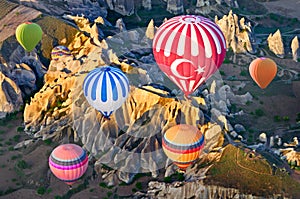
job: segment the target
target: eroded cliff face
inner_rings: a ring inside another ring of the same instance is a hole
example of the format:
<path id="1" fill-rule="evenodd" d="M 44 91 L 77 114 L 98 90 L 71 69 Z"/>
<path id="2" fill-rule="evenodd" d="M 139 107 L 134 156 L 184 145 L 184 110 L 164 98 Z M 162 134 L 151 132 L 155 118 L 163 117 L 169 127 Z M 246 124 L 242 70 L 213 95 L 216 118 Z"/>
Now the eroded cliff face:
<path id="1" fill-rule="evenodd" d="M 215 19 L 215 23 L 218 24 L 222 31 L 225 37 L 226 41 L 227 48 L 232 48 L 233 52 L 236 53 L 242 53 L 247 52 L 254 53 L 255 49 L 253 45 L 254 40 L 254 36 L 250 22 L 246 23 L 245 22 L 245 18 L 243 18 L 239 19 L 237 15 L 231 11 L 227 14 L 229 15 L 224 15 L 220 20 L 216 15 Z"/>
<path id="2" fill-rule="evenodd" d="M 11 113 L 15 111 L 15 110 L 19 110 L 21 106 L 23 103 L 22 96 L 21 92 L 19 88 L 15 83 L 14 81 L 9 78 L 4 74 L 0 71 L 0 115 L 0 119 L 5 117 L 7 113 Z"/>
<path id="3" fill-rule="evenodd" d="M 187 198 L 204 199 L 202 198 L 209 199 L 229 198 L 244 199 L 261 199 L 264 197 L 259 197 L 248 194 L 242 194 L 239 190 L 232 188 L 227 188 L 218 186 L 208 185 L 204 185 L 201 180 L 193 182 L 177 182 L 170 184 L 162 182 L 158 182 L 154 181 L 148 183 L 148 190 L 147 194 L 138 193 L 134 194 L 140 197 L 160 199 L 178 199 Z"/>
<path id="4" fill-rule="evenodd" d="M 297 36 L 295 36 L 292 41 L 291 44 L 291 46 L 293 58 L 294 61 L 298 62 L 299 57 L 300 55 L 299 40 Z"/>
<path id="5" fill-rule="evenodd" d="M 285 55 L 284 45 L 283 42 L 280 30 L 278 29 L 273 35 L 271 32 L 267 39 L 269 49 L 277 56 L 281 58 L 283 58 Z"/>

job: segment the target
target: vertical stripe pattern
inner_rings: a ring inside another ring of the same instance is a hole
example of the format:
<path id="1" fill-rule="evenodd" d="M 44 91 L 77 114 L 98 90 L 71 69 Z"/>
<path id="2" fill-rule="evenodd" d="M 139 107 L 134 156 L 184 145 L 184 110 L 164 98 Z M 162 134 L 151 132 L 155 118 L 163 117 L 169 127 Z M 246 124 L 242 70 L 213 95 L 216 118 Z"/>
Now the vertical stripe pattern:
<path id="1" fill-rule="evenodd" d="M 55 148 L 52 152 L 49 158 L 49 165 L 50 169 L 55 176 L 66 183 L 70 185 L 77 181 L 86 171 L 88 166 L 88 157 L 85 151 L 79 146 L 75 144 L 64 144 Z"/>
<path id="2" fill-rule="evenodd" d="M 128 79 L 124 73 L 119 69 L 109 66 L 102 66 L 104 67 L 97 68 L 93 70 L 86 76 L 84 81 L 83 86 L 84 95 L 91 106 L 92 106 L 103 114 L 107 118 L 117 109 L 124 103 L 128 96 L 130 88 L 129 87 L 129 83 Z"/>
<path id="3" fill-rule="evenodd" d="M 177 16 L 170 19 L 165 22 L 158 28 L 153 41 L 153 52 L 155 60 L 160 68 L 169 78 L 172 74 L 171 80 L 176 83 L 183 91 L 187 96 L 196 90 L 201 84 L 215 72 L 221 65 L 225 57 L 226 51 L 226 42 L 223 34 L 217 24 L 206 18 L 200 16 L 190 15 L 184 15 L 182 16 Z M 179 59 L 184 61 L 177 65 L 172 64 Z M 174 74 L 174 69 L 176 69 L 176 73 Z M 197 83 L 201 80 L 200 84 Z M 176 68 L 172 68 L 173 65 Z"/>
<path id="4" fill-rule="evenodd" d="M 162 139 L 162 147 L 165 153 L 178 167 L 182 169 L 186 169 L 190 165 L 196 160 L 197 160 L 204 146 L 204 137 L 200 131 L 196 127 L 189 125 L 184 124 L 180 124 L 172 127 L 166 131 Z"/>

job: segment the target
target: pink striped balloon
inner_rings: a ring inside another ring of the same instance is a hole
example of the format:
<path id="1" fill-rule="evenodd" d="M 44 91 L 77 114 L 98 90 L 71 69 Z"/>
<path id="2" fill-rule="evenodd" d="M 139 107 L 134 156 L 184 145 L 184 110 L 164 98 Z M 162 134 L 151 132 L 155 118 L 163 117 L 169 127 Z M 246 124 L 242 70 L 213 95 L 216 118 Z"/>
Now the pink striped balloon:
<path id="1" fill-rule="evenodd" d="M 155 60 L 160 68 L 184 93 L 187 96 L 192 93 L 213 74 L 214 74 L 221 65 L 225 57 L 226 51 L 226 42 L 223 34 L 218 25 L 213 22 L 209 19 L 200 16 L 190 15 L 185 15 L 181 16 L 177 16 L 170 19 L 165 22 L 158 28 L 153 41 L 153 52 Z"/>
<path id="2" fill-rule="evenodd" d="M 88 157 L 85 151 L 79 146 L 75 144 L 64 144 L 55 148 L 52 152 L 49 158 L 49 165 L 50 169 L 55 176 L 66 183 L 66 184 L 71 185 L 77 181 L 86 171 L 88 167 Z"/>

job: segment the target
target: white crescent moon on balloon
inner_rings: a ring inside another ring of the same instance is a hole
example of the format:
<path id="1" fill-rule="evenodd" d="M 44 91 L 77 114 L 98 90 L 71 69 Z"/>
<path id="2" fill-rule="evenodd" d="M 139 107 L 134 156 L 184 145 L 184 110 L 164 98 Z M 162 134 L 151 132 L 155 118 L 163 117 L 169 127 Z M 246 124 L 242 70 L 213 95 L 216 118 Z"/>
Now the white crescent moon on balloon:
<path id="1" fill-rule="evenodd" d="M 191 76 L 188 77 L 180 75 L 177 70 L 178 66 L 182 63 L 189 63 L 193 64 L 192 62 L 186 59 L 175 59 L 177 60 L 173 61 L 170 67 L 171 71 L 173 74 L 175 76 L 180 79 L 189 79 L 193 77 Z"/>

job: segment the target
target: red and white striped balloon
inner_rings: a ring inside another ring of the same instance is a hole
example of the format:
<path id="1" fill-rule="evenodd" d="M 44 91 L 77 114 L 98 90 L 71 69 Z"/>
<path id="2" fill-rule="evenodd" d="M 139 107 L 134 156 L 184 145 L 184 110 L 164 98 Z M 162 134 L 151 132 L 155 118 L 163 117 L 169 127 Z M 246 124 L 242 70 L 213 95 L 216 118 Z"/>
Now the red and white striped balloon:
<path id="1" fill-rule="evenodd" d="M 219 27 L 213 22 L 211 20 L 204 17 L 192 15 L 184 15 L 182 16 L 177 16 L 170 19 L 165 22 L 158 28 L 153 41 L 153 52 L 155 60 L 160 68 L 184 93 L 187 96 L 192 93 L 214 73 L 221 65 L 224 59 L 226 52 L 226 42 L 223 34 Z"/>

